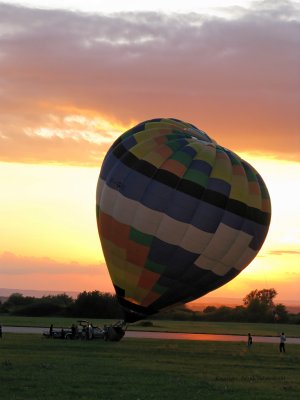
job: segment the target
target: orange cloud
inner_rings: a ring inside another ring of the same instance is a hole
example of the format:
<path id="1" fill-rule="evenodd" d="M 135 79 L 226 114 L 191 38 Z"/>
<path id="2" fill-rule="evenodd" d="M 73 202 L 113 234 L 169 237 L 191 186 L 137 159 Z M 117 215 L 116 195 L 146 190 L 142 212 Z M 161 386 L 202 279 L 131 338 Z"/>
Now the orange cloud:
<path id="1" fill-rule="evenodd" d="M 288 254 L 289 255 L 300 255 L 300 251 L 294 250 L 287 250 L 284 249 L 280 250 L 272 250 L 268 252 L 269 254 L 277 256 L 283 256 Z"/>
<path id="2" fill-rule="evenodd" d="M 28 257 L 18 256 L 10 252 L 6 252 L 0 255 L 0 277 L 1 287 L 15 288 L 22 287 L 23 289 L 48 290 L 53 290 L 70 291 L 97 290 L 114 292 L 105 263 L 99 263 L 99 265 L 85 265 L 75 262 L 65 263 L 56 261 L 49 258 Z"/>
<path id="3" fill-rule="evenodd" d="M 95 165 L 115 138 L 132 123 L 155 117 L 174 117 L 188 121 L 203 129 L 221 144 L 233 150 L 274 154 L 281 158 L 299 160 L 299 141 L 300 61 L 297 38 L 299 34 L 299 11 L 289 2 L 271 3 L 262 1 L 255 9 L 241 10 L 231 20 L 196 14 L 160 14 L 155 12 L 121 13 L 108 15 L 96 14 L 83 14 L 66 11 L 33 9 L 0 4 L 0 22 L 3 26 L 0 38 L 0 72 L 1 80 L 0 103 L 0 158 L 5 161 L 44 162 Z M 96 116 L 119 127 L 116 131 L 109 125 L 102 129 L 92 125 Z M 85 118 L 84 123 L 68 122 L 69 110 L 76 110 L 77 115 Z M 40 136 L 41 129 L 47 128 L 48 136 Z"/>
<path id="4" fill-rule="evenodd" d="M 28 274 L 37 274 L 35 273 L 44 274 L 61 274 L 63 275 L 71 273 L 69 272 L 80 274 L 103 275 L 103 268 L 106 268 L 105 264 L 97 265 L 85 265 L 75 262 L 65 263 L 59 262 L 47 257 L 37 258 L 39 257 L 21 257 L 9 252 L 5 252 L 0 255 L 0 273 L 4 275 L 14 275 L 19 273 Z"/>

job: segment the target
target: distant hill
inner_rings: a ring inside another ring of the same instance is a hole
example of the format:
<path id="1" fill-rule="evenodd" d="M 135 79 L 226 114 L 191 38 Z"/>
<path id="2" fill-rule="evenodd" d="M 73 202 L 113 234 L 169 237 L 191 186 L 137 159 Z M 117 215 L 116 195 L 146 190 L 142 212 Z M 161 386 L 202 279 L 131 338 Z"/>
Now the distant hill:
<path id="1" fill-rule="evenodd" d="M 56 295 L 65 293 L 70 296 L 74 298 L 76 298 L 79 293 L 80 292 L 70 291 L 57 291 L 37 290 L 17 289 L 0 288 L 0 299 L 4 298 L 8 298 L 11 294 L 15 293 L 19 293 L 24 295 L 25 296 L 29 296 L 38 298 L 49 295 Z"/>

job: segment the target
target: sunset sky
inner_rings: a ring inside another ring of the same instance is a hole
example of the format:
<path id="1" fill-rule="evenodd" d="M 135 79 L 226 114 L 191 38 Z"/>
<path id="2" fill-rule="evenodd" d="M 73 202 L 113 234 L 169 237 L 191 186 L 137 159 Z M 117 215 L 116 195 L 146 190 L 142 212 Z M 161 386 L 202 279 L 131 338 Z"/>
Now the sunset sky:
<path id="1" fill-rule="evenodd" d="M 102 253 L 96 226 L 95 205 L 96 184 L 104 155 L 115 139 L 128 128 L 143 120 L 159 117 L 174 117 L 193 124 L 205 131 L 220 144 L 234 151 L 251 163 L 261 174 L 268 187 L 272 202 L 272 218 L 269 234 L 257 258 L 232 282 L 204 297 L 231 297 L 242 299 L 250 290 L 274 287 L 278 292 L 277 301 L 300 301 L 300 44 L 300 1 L 147 1 L 20 1 L 0 2 L 0 288 L 29 289 L 64 292 L 90 290 L 113 291 Z"/>

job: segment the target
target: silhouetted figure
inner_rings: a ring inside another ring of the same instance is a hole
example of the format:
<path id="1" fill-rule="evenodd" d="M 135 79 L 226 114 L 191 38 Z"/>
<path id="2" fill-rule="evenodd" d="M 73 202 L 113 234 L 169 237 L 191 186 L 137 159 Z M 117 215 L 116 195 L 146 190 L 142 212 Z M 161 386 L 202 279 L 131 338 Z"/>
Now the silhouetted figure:
<path id="1" fill-rule="evenodd" d="M 285 354 L 285 347 L 286 337 L 283 331 L 282 334 L 280 336 L 280 342 L 279 346 L 280 352 L 284 352 Z"/>
<path id="2" fill-rule="evenodd" d="M 0 340 L 2 337 L 2 325 L 0 325 Z"/>
<path id="3" fill-rule="evenodd" d="M 87 333 L 88 337 L 87 338 L 88 340 L 92 340 L 93 338 L 93 329 L 91 324 L 89 324 L 87 329 Z"/>
<path id="4" fill-rule="evenodd" d="M 75 324 L 72 324 L 71 329 L 72 334 L 72 338 L 75 339 L 76 335 L 76 328 Z"/>
<path id="5" fill-rule="evenodd" d="M 252 337 L 250 333 L 248 333 L 248 338 L 247 347 L 250 349 L 252 347 L 252 343 L 253 343 Z"/>
<path id="6" fill-rule="evenodd" d="M 53 335 L 53 324 L 51 324 L 49 330 L 49 336 L 52 337 Z"/>
<path id="7" fill-rule="evenodd" d="M 106 342 L 108 339 L 108 328 L 106 324 L 105 323 L 103 330 L 103 337 Z"/>

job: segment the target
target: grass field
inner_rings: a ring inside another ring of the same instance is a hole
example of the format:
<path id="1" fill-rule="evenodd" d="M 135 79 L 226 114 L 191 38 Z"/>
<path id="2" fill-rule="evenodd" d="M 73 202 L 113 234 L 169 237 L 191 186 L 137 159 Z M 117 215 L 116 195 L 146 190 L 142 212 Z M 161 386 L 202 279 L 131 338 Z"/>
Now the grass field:
<path id="1" fill-rule="evenodd" d="M 300 337 L 300 325 L 283 324 L 253 323 L 214 322 L 177 321 L 166 321 L 152 320 L 152 326 L 143 326 L 143 322 L 132 324 L 128 326 L 128 330 L 142 330 L 193 333 L 229 334 L 246 335 L 250 331 L 252 335 L 269 336 L 278 336 L 283 331 L 290 337 Z M 17 326 L 49 327 L 52 322 L 55 327 L 70 327 L 72 323 L 76 322 L 76 318 L 38 317 L 19 317 L 3 315 L 0 315 L 0 324 L 4 325 Z M 100 326 L 116 322 L 117 321 L 101 320 L 92 320 L 93 324 Z"/>
<path id="2" fill-rule="evenodd" d="M 244 343 L 176 341 L 136 339 L 124 338 L 121 342 L 87 341 L 68 341 L 47 339 L 36 335 L 6 334 L 0 342 L 0 398 L 7 400 L 69 400 L 73 399 L 86 400 L 102 399 L 113 400 L 183 399 L 194 400 L 244 400 L 286 400 L 298 398 L 300 391 L 300 346 L 288 345 L 286 354 L 279 354 L 278 345 L 256 343 L 249 352 Z"/>

